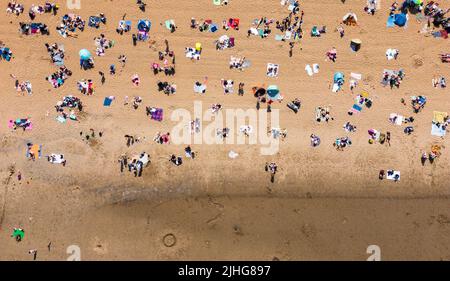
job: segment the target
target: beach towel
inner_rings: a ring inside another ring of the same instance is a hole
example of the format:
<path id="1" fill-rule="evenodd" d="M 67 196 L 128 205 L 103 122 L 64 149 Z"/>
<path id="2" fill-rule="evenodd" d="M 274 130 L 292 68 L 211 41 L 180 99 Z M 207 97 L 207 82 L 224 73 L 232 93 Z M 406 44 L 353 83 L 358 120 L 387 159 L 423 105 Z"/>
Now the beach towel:
<path id="1" fill-rule="evenodd" d="M 66 119 L 62 116 L 59 116 L 55 119 L 60 123 L 66 123 Z"/>
<path id="2" fill-rule="evenodd" d="M 444 119 L 448 116 L 448 113 L 446 112 L 442 112 L 434 111 L 433 114 L 433 121 L 437 123 L 444 123 Z"/>
<path id="3" fill-rule="evenodd" d="M 400 179 L 400 171 L 388 170 L 387 171 L 386 177 L 388 180 L 392 180 L 396 181 L 395 180 L 399 181 Z"/>
<path id="4" fill-rule="evenodd" d="M 159 122 L 163 121 L 163 109 L 159 108 L 152 108 L 151 111 L 151 119 L 154 120 L 159 121 Z"/>
<path id="5" fill-rule="evenodd" d="M 121 29 L 126 32 L 130 31 L 131 30 L 132 22 L 128 20 L 129 21 L 121 20 L 119 22 L 119 29 Z"/>
<path id="6" fill-rule="evenodd" d="M 394 25 L 395 17 L 396 16 L 392 15 L 390 17 L 389 15 L 386 26 L 389 27 L 393 27 L 395 24 Z"/>
<path id="7" fill-rule="evenodd" d="M 284 38 L 286 40 L 290 40 L 292 36 L 292 32 L 290 31 L 286 31 Z"/>
<path id="8" fill-rule="evenodd" d="M 387 49 L 386 54 L 387 59 L 390 60 L 394 59 L 396 55 L 399 52 L 395 49 Z"/>
<path id="9" fill-rule="evenodd" d="M 31 157 L 31 153 L 32 153 L 39 158 L 43 157 L 42 156 L 42 145 L 33 145 L 29 148 L 27 147 L 26 157 L 29 158 Z"/>
<path id="10" fill-rule="evenodd" d="M 185 54 L 187 58 L 198 60 L 200 59 L 200 53 L 198 52 L 193 48 L 191 48 L 187 47 L 186 49 L 185 47 Z"/>
<path id="11" fill-rule="evenodd" d="M 97 16 L 90 16 L 89 19 L 88 26 L 91 27 L 97 28 L 99 27 L 101 22 L 101 18 Z"/>
<path id="12" fill-rule="evenodd" d="M 204 94 L 206 91 L 207 86 L 204 84 L 202 84 L 198 83 L 200 84 L 195 83 L 194 86 L 194 92 L 197 93 Z"/>
<path id="13" fill-rule="evenodd" d="M 103 105 L 106 107 L 112 106 L 111 105 L 114 99 L 113 97 L 105 97 Z"/>
<path id="14" fill-rule="evenodd" d="M 279 73 L 279 66 L 278 64 L 268 63 L 267 66 L 267 73 L 266 73 L 268 77 L 277 77 Z"/>
<path id="15" fill-rule="evenodd" d="M 175 21 L 172 19 L 168 19 L 170 20 L 166 20 L 165 23 L 165 27 L 169 30 L 171 30 L 171 25 L 175 26 Z"/>
<path id="16" fill-rule="evenodd" d="M 390 122 L 396 125 L 401 126 L 403 123 L 404 117 L 395 113 L 391 113 L 389 118 Z"/>
<path id="17" fill-rule="evenodd" d="M 352 112 L 355 113 L 360 113 L 362 111 L 362 107 L 360 105 L 356 104 L 354 104 L 351 109 Z"/>
<path id="18" fill-rule="evenodd" d="M 320 73 L 319 72 L 319 64 L 313 64 L 313 70 L 314 74 Z"/>
<path id="19" fill-rule="evenodd" d="M 357 80 L 361 80 L 362 79 L 362 75 L 358 73 L 354 73 L 352 72 L 350 76 L 352 76 L 350 77 Z"/>
<path id="20" fill-rule="evenodd" d="M 341 88 L 341 87 L 338 83 L 334 83 L 332 88 L 332 92 L 335 93 L 337 93 Z"/>
<path id="21" fill-rule="evenodd" d="M 61 164 L 65 161 L 64 156 L 63 154 L 51 154 L 49 158 L 49 162 L 53 164 Z"/>
<path id="22" fill-rule="evenodd" d="M 439 126 L 437 122 L 432 122 L 432 124 L 431 135 L 440 137 L 444 137 L 446 135 L 446 131 L 442 123 L 439 123 Z"/>
<path id="23" fill-rule="evenodd" d="M 234 159 L 238 157 L 239 155 L 239 154 L 233 151 L 230 151 L 228 155 L 230 157 L 228 158 Z"/>
<path id="24" fill-rule="evenodd" d="M 284 36 L 282 35 L 275 35 L 275 40 L 278 41 L 282 41 L 284 38 Z"/>
<path id="25" fill-rule="evenodd" d="M 213 4 L 217 6 L 220 6 L 221 4 L 221 0 L 213 0 Z"/>
<path id="26" fill-rule="evenodd" d="M 313 70 L 312 68 L 308 63 L 305 67 L 305 70 L 309 76 L 313 76 L 314 72 L 313 74 Z"/>

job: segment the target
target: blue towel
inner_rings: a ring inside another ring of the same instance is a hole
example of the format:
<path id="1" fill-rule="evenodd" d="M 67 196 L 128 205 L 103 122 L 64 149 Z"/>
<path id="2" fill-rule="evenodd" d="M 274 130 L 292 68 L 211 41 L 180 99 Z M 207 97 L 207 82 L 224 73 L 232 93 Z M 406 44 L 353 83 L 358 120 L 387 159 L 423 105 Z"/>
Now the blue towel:
<path id="1" fill-rule="evenodd" d="M 354 109 L 360 112 L 362 109 L 362 107 L 356 104 L 354 104 L 353 106 L 353 110 Z"/>
<path id="2" fill-rule="evenodd" d="M 390 15 L 387 21 L 387 27 L 392 27 L 396 24 L 394 24 L 395 19 L 395 15 L 391 15 L 391 17 Z"/>
<path id="3" fill-rule="evenodd" d="M 112 102 L 112 101 L 113 100 L 108 97 L 106 97 L 103 104 L 106 108 L 107 107 L 111 106 Z"/>

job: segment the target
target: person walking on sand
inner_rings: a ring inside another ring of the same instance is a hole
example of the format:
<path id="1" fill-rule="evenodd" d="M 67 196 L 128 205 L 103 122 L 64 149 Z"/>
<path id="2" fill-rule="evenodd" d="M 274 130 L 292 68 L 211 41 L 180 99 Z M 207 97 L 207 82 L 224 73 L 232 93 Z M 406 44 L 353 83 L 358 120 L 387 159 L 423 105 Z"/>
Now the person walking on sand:
<path id="1" fill-rule="evenodd" d="M 101 76 L 101 84 L 104 85 L 106 80 L 104 73 L 101 71 L 99 71 L 99 75 Z"/>
<path id="2" fill-rule="evenodd" d="M 289 51 L 289 57 L 292 57 L 293 53 L 293 49 L 295 44 L 294 42 L 290 42 L 289 45 L 290 46 Z"/>
<path id="3" fill-rule="evenodd" d="M 266 162 L 265 169 L 266 172 L 270 172 L 271 176 L 271 180 L 269 180 L 273 183 L 274 183 L 275 177 L 275 175 L 277 171 L 278 167 L 276 163 L 270 163 L 270 164 Z"/>
<path id="4" fill-rule="evenodd" d="M 29 254 L 33 255 L 33 260 L 35 261 L 37 258 L 37 249 L 31 249 L 30 251 L 29 249 Z"/>
<path id="5" fill-rule="evenodd" d="M 422 154 L 421 159 L 421 163 L 423 167 L 428 159 L 428 156 L 426 152 Z"/>
<path id="6" fill-rule="evenodd" d="M 390 144 L 391 138 L 391 134 L 388 130 L 386 133 L 386 143 L 390 146 L 391 146 L 391 142 Z"/>

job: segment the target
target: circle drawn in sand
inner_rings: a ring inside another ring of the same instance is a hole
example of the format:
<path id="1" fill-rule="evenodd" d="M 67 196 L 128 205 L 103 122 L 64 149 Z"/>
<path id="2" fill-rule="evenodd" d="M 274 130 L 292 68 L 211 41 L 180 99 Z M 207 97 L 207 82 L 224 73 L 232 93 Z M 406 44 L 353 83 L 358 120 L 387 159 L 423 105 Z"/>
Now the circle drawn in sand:
<path id="1" fill-rule="evenodd" d="M 170 233 L 168 234 L 166 234 L 163 238 L 163 244 L 167 247 L 171 247 L 175 246 L 176 242 L 176 238 L 174 234 Z"/>
<path id="2" fill-rule="evenodd" d="M 413 67 L 418 68 L 422 66 L 423 66 L 424 63 L 423 58 L 417 55 L 413 55 L 412 57 L 413 61 Z"/>

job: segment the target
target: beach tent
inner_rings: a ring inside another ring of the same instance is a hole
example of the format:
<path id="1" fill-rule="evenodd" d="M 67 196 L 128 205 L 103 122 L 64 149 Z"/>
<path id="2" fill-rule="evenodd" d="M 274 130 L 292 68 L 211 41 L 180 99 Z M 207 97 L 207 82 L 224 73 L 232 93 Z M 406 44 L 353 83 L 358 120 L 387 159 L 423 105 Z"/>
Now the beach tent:
<path id="1" fill-rule="evenodd" d="M 401 27 L 405 26 L 407 21 L 407 15 L 402 13 L 398 14 L 395 14 L 394 17 L 394 24 Z"/>
<path id="2" fill-rule="evenodd" d="M 277 100 L 281 98 L 278 86 L 274 85 L 270 85 L 267 89 L 267 94 L 269 99 L 272 100 Z"/>
<path id="3" fill-rule="evenodd" d="M 86 49 L 83 49 L 79 51 L 79 55 L 81 60 L 89 60 L 92 56 L 90 52 Z"/>
<path id="4" fill-rule="evenodd" d="M 360 50 L 362 43 L 363 42 L 359 39 L 353 39 L 352 41 L 351 39 L 350 47 L 352 50 L 352 51 L 356 52 Z"/>
<path id="5" fill-rule="evenodd" d="M 138 30 L 142 32 L 149 32 L 151 27 L 151 22 L 148 20 L 139 20 L 137 26 Z"/>

